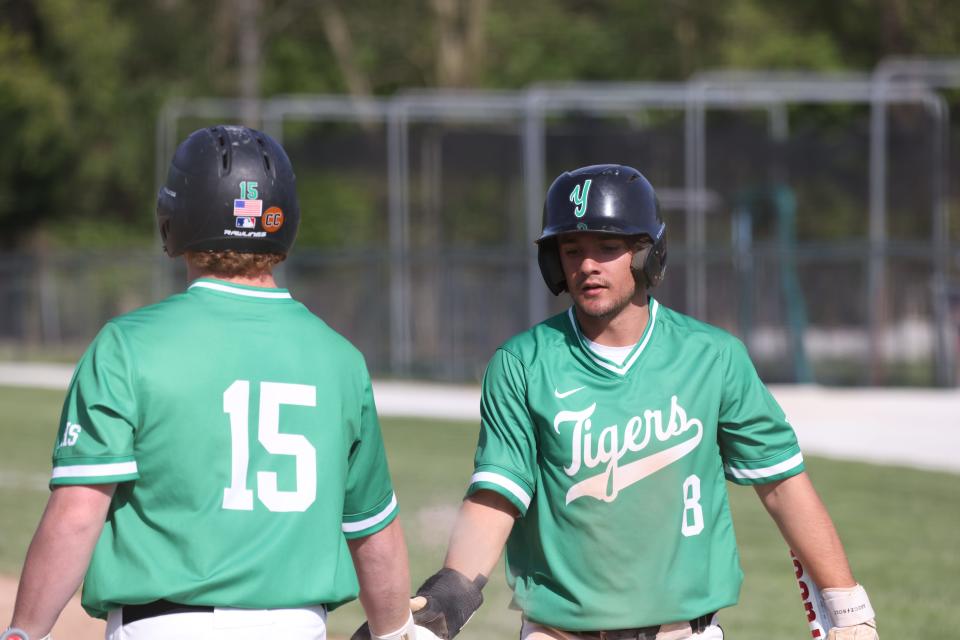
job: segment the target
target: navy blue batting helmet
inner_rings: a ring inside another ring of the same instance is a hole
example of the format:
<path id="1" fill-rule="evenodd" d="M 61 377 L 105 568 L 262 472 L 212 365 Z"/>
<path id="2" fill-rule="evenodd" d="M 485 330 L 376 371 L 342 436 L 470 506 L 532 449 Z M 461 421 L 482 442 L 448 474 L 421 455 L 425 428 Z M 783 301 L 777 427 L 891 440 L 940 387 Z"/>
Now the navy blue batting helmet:
<path id="1" fill-rule="evenodd" d="M 287 154 L 278 142 L 266 134 L 246 127 L 221 125 L 197 130 L 179 145 L 171 162 L 166 182 L 158 193 L 157 218 L 165 251 L 172 257 L 188 251 L 232 250 L 250 253 L 287 253 L 293 244 L 300 221 L 300 214 L 293 169 Z"/>
<path id="2" fill-rule="evenodd" d="M 566 289 L 566 282 L 560 260 L 557 238 L 559 234 L 575 232 L 591 232 L 625 236 L 647 237 L 652 246 L 642 256 L 642 264 L 634 264 L 634 270 L 642 274 L 647 286 L 656 287 L 662 280 L 666 264 L 666 226 L 661 216 L 658 199 L 649 181 L 636 169 L 625 165 L 604 164 L 584 167 L 562 174 L 554 180 L 547 193 L 543 211 L 543 229 L 538 241 L 538 259 L 542 275 L 550 291 L 557 295 Z"/>

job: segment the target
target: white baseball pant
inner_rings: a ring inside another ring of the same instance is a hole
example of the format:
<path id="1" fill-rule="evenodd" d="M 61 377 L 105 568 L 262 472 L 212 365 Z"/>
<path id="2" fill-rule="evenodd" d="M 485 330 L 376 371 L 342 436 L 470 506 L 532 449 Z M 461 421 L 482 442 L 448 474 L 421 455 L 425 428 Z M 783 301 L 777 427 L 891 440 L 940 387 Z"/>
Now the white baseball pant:
<path id="1" fill-rule="evenodd" d="M 327 613 L 324 606 L 306 608 L 258 610 L 227 608 L 216 608 L 211 612 L 193 612 L 173 613 L 146 618 L 122 625 L 121 610 L 114 610 L 109 614 L 105 636 L 106 640 L 234 640 L 262 640 L 266 638 L 282 638 L 286 640 L 326 640 L 326 625 Z"/>

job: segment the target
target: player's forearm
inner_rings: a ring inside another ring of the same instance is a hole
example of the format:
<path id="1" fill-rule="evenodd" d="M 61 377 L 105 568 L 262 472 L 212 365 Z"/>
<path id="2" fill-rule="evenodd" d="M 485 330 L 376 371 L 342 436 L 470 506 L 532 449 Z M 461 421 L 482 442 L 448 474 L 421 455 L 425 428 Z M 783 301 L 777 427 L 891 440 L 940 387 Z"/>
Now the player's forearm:
<path id="1" fill-rule="evenodd" d="M 95 545 L 100 534 L 113 492 L 114 484 L 100 487 L 65 487 L 54 489 L 28 551 L 21 577 L 11 626 L 23 629 L 33 637 L 39 638 L 49 633 L 63 608 L 79 587 L 87 568 Z"/>
<path id="2" fill-rule="evenodd" d="M 382 530 L 370 536 L 348 541 L 360 585 L 360 602 L 366 614 L 371 630 L 374 634 L 384 634 L 397 630 L 408 621 L 410 614 L 409 605 L 410 581 L 407 551 L 399 518 Z"/>
<path id="3" fill-rule="evenodd" d="M 515 520 L 516 510 L 506 498 L 490 491 L 480 491 L 465 499 L 462 504 L 452 533 L 444 566 L 457 571 L 473 581 L 478 575 L 488 577 L 498 561 Z"/>
<path id="4" fill-rule="evenodd" d="M 832 520 L 805 472 L 785 480 L 756 487 L 757 494 L 776 523 L 788 545 L 796 553 L 814 581 L 822 588 L 835 587 L 850 587 L 856 584 L 841 541 Z"/>

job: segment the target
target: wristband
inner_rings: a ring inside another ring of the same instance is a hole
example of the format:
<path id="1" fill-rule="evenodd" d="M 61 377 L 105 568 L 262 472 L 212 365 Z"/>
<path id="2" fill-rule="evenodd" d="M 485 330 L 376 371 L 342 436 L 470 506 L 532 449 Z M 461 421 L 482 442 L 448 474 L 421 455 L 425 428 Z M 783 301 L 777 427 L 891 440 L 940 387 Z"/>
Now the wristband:
<path id="1" fill-rule="evenodd" d="M 822 598 L 834 624 L 838 627 L 848 627 L 863 623 L 875 618 L 875 614 L 865 590 L 861 585 L 857 584 L 854 588 L 825 588 L 821 590 Z"/>
<path id="2" fill-rule="evenodd" d="M 416 636 L 414 620 L 412 612 L 411 612 L 407 621 L 400 629 L 384 635 L 372 635 L 373 640 L 415 640 Z"/>

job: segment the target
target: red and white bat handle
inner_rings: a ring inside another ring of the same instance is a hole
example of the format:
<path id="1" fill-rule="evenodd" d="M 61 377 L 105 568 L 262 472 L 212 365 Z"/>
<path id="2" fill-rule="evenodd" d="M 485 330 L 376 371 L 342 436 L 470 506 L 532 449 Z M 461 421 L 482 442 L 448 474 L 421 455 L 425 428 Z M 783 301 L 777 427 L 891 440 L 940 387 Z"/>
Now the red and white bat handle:
<path id="1" fill-rule="evenodd" d="M 824 640 L 834 625 L 825 605 L 819 588 L 808 574 L 800 561 L 791 549 L 790 552 L 808 624 L 812 638 L 819 640 Z"/>

